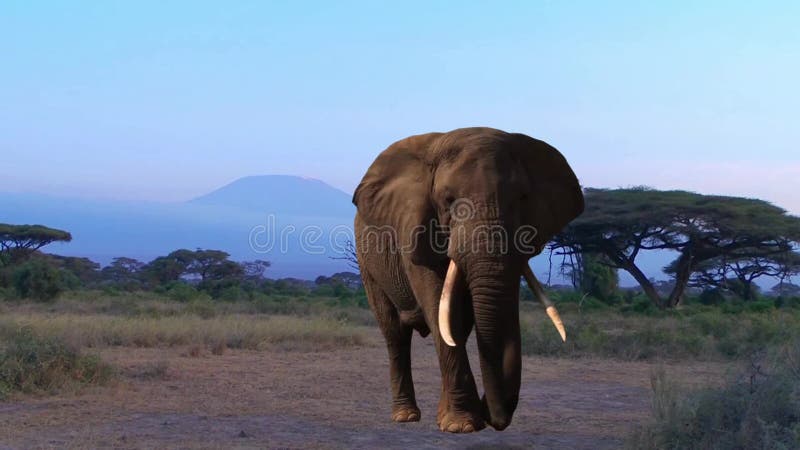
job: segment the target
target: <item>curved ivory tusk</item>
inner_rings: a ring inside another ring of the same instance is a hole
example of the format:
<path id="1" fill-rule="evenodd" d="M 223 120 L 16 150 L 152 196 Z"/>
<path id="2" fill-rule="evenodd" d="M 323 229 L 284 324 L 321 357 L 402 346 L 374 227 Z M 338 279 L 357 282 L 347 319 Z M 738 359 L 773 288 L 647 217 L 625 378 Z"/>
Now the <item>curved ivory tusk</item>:
<path id="1" fill-rule="evenodd" d="M 566 332 L 563 323 L 555 306 L 545 293 L 543 288 L 533 273 L 529 266 L 525 263 L 523 270 L 523 276 L 536 297 L 546 308 L 546 312 L 555 326 L 564 342 L 566 341 Z"/>
<path id="2" fill-rule="evenodd" d="M 456 345 L 452 335 L 450 324 L 451 302 L 452 294 L 458 275 L 458 268 L 454 261 L 451 260 L 448 269 L 442 290 L 439 304 L 438 319 L 438 323 L 440 334 L 443 340 L 448 346 L 455 347 Z"/>

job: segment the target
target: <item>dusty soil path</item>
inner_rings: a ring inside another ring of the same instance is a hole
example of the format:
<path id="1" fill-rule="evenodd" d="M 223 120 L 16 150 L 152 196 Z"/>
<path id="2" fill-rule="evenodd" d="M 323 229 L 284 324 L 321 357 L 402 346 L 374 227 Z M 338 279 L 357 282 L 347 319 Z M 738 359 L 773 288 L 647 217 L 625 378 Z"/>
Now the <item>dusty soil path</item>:
<path id="1" fill-rule="evenodd" d="M 372 345 L 329 352 L 263 351 L 227 351 L 220 356 L 205 352 L 194 358 L 186 348 L 149 349 L 113 348 L 101 351 L 103 357 L 122 368 L 122 380 L 111 386 L 87 389 L 77 393 L 43 398 L 21 397 L 0 405 L 0 448 L 116 447 L 121 448 L 556 448 L 587 449 L 618 448 L 627 432 L 650 417 L 649 376 L 657 364 L 588 359 L 523 358 L 523 382 L 520 403 L 511 426 L 501 433 L 489 429 L 469 435 L 449 435 L 436 430 L 435 415 L 439 389 L 438 367 L 430 339 L 414 341 L 414 375 L 423 421 L 412 424 L 393 424 L 389 419 L 388 363 L 384 348 L 376 335 Z M 726 368 L 716 363 L 668 364 L 665 370 L 675 378 L 698 384 L 715 383 Z"/>

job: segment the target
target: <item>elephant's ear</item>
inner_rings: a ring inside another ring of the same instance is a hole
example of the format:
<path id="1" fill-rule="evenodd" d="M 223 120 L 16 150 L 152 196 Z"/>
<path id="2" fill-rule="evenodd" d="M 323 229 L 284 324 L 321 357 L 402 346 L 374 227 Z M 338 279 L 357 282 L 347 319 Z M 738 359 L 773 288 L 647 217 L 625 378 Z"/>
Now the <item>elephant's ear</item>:
<path id="1" fill-rule="evenodd" d="M 571 221 L 584 211 L 584 201 L 581 187 L 576 176 L 564 157 L 558 150 L 546 143 L 522 134 L 514 134 L 517 157 L 526 173 L 530 191 L 527 194 L 527 207 L 525 213 L 525 221 L 537 229 L 536 245 L 540 248 Z"/>
<path id="2" fill-rule="evenodd" d="M 421 237 L 419 230 L 428 231 L 435 212 L 430 198 L 432 186 L 432 167 L 430 163 L 430 148 L 442 133 L 430 133 L 410 137 L 394 143 L 380 154 L 369 168 L 355 191 L 352 202 L 356 205 L 359 215 L 367 225 L 380 228 L 382 233 L 390 226 L 397 237 L 397 243 L 403 248 L 419 249 L 416 241 Z"/>

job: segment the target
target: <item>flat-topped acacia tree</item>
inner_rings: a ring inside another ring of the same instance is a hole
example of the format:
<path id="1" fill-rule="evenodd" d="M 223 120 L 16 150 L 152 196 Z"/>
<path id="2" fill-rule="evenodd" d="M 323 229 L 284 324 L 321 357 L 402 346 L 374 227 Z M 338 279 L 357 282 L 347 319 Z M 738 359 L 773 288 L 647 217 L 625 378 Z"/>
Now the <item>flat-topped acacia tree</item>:
<path id="1" fill-rule="evenodd" d="M 585 190 L 585 211 L 552 240 L 550 247 L 555 253 L 570 257 L 586 253 L 602 254 L 605 265 L 628 272 L 640 285 L 647 296 L 660 308 L 673 307 L 680 303 L 692 274 L 699 269 L 707 267 L 706 261 L 717 259 L 741 262 L 771 257 L 773 261 L 790 260 L 778 256 L 793 252 L 800 241 L 800 218 L 788 215 L 786 211 L 765 201 L 746 198 L 705 195 L 684 191 L 662 191 L 641 187 L 611 190 L 590 188 Z M 669 250 L 679 253 L 678 258 L 669 266 L 675 282 L 674 289 L 664 300 L 637 264 L 636 259 L 640 251 Z"/>
<path id="2" fill-rule="evenodd" d="M 759 254 L 760 252 L 740 252 L 756 256 L 725 255 L 703 261 L 696 265 L 689 281 L 689 286 L 704 288 L 712 287 L 735 293 L 744 300 L 751 300 L 757 292 L 757 286 L 753 283 L 757 279 L 763 277 L 772 277 L 784 281 L 800 273 L 800 253 L 793 251 Z M 677 259 L 664 268 L 665 273 L 674 275 L 677 263 Z"/>
<path id="3" fill-rule="evenodd" d="M 54 242 L 67 242 L 71 241 L 72 237 L 70 233 L 62 230 L 51 228 L 41 225 L 22 225 L 0 224 L 0 266 L 16 263 L 26 258 L 39 249 Z"/>

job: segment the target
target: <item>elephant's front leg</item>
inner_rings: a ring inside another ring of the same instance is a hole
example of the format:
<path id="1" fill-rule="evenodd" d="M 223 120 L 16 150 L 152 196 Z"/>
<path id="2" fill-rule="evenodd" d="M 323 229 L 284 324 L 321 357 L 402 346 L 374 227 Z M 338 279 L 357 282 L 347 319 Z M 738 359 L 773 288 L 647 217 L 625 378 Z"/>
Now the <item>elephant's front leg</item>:
<path id="1" fill-rule="evenodd" d="M 437 414 L 437 424 L 442 431 L 455 432 L 471 432 L 481 430 L 486 426 L 481 413 L 481 406 L 464 344 L 454 347 L 449 347 L 441 338 L 437 328 L 432 331 L 437 349 L 442 377 L 442 391 Z"/>
<path id="2" fill-rule="evenodd" d="M 453 348 L 444 343 L 438 330 L 438 301 L 441 294 L 441 276 L 423 267 L 415 267 L 410 274 L 411 283 L 415 295 L 422 305 L 426 321 L 431 331 L 438 357 L 442 376 L 442 387 L 437 416 L 437 424 L 441 430 L 455 433 L 479 431 L 485 427 L 481 405 L 464 344 L 473 325 L 474 319 L 470 311 L 465 311 L 458 318 L 463 326 L 458 328 L 465 331 L 466 335 L 457 337 L 462 344 Z M 461 295 L 467 295 L 466 290 L 462 285 Z"/>
<path id="3" fill-rule="evenodd" d="M 410 351 L 413 328 L 402 324 L 396 308 L 382 290 L 373 283 L 365 283 L 368 300 L 387 344 L 390 366 L 390 379 L 392 394 L 392 420 L 396 422 L 406 422 L 419 421 L 421 414 L 416 402 L 411 369 Z"/>

